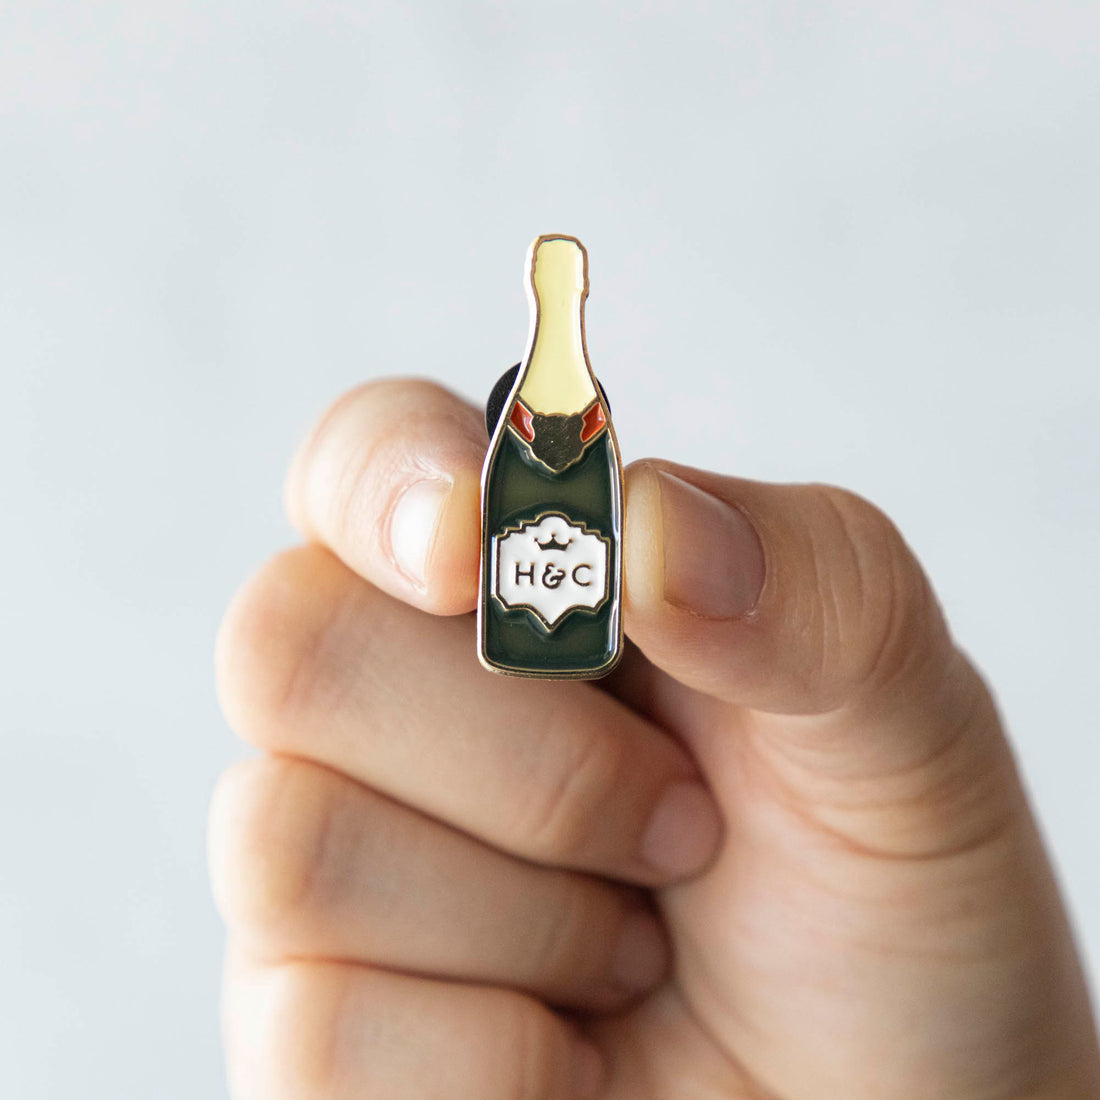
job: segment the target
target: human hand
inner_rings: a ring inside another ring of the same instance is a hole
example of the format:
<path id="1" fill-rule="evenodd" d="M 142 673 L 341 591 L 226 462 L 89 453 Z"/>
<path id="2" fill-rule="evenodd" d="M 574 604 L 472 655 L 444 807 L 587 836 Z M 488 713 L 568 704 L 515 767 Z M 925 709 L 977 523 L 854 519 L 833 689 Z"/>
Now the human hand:
<path id="1" fill-rule="evenodd" d="M 486 443 L 479 412 L 431 383 L 392 380 L 354 390 L 331 409 L 298 454 L 287 485 L 289 513 L 311 545 L 277 556 L 236 597 L 218 640 L 219 687 L 229 722 L 265 754 L 230 768 L 214 795 L 210 843 L 215 894 L 230 928 L 223 1021 L 235 1100 L 366 1097 L 388 1100 L 686 1100 L 1091 1097 L 1100 1095 L 1100 1058 L 1081 972 L 1059 897 L 989 693 L 952 641 L 921 569 L 889 521 L 865 501 L 835 488 L 759 484 L 651 461 L 626 470 L 625 624 L 633 644 L 616 674 L 598 684 L 501 679 L 477 665 L 473 619 L 479 546 L 478 474 Z"/>

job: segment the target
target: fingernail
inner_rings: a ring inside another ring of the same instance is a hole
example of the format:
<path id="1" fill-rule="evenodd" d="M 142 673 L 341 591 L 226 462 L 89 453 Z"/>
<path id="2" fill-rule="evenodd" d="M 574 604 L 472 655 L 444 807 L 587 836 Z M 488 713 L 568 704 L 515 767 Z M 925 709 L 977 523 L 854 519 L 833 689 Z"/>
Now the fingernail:
<path id="1" fill-rule="evenodd" d="M 722 833 L 722 823 L 712 796 L 701 783 L 693 781 L 680 781 L 671 786 L 659 801 L 642 838 L 640 853 L 643 860 L 662 874 L 680 877 L 692 874 L 702 869 L 711 860 Z"/>
<path id="2" fill-rule="evenodd" d="M 443 506 L 451 488 L 450 483 L 437 477 L 414 482 L 403 491 L 394 505 L 389 522 L 389 543 L 392 560 L 403 575 L 420 589 L 426 587 L 426 568 Z"/>
<path id="3" fill-rule="evenodd" d="M 738 618 L 751 612 L 758 601 L 764 582 L 764 554 L 758 535 L 744 514 L 724 501 L 671 474 L 658 470 L 661 497 L 664 561 L 664 596 L 670 603 L 710 618 Z"/>
<path id="4" fill-rule="evenodd" d="M 611 976 L 619 986 L 632 993 L 639 993 L 655 987 L 665 975 L 669 960 L 667 944 L 655 919 L 647 912 L 637 911 L 626 918 L 615 950 L 611 960 Z"/>
<path id="5" fill-rule="evenodd" d="M 602 1086 L 604 1078 L 604 1065 L 603 1056 L 595 1045 L 582 1039 L 577 1045 L 573 1070 L 573 1092 L 579 1100 L 596 1096 Z"/>

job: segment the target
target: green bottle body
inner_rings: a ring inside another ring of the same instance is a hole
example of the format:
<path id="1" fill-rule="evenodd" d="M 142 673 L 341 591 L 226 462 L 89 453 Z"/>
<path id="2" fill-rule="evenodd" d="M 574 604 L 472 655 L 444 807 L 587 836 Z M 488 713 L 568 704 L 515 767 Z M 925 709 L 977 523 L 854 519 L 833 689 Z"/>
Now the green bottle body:
<path id="1" fill-rule="evenodd" d="M 610 424 L 589 442 L 579 460 L 558 473 L 547 468 L 509 426 L 507 407 L 494 436 L 484 471 L 480 619 L 480 657 L 485 666 L 506 673 L 544 678 L 593 678 L 609 672 L 618 661 L 622 649 L 621 584 L 622 482 L 617 444 Z M 543 542 L 556 548 L 544 551 L 537 542 L 516 560 L 509 557 L 508 534 L 531 530 L 544 516 Z M 516 606 L 516 585 L 538 605 L 542 599 L 558 601 L 554 605 Z M 599 600 L 597 607 L 568 604 L 573 599 Z M 557 579 L 561 587 L 557 593 L 544 590 Z M 584 546 L 589 556 L 582 563 L 577 546 Z M 511 580 L 511 595 L 502 596 Z M 603 574 L 597 561 L 607 563 Z M 565 590 L 572 584 L 575 598 Z"/>

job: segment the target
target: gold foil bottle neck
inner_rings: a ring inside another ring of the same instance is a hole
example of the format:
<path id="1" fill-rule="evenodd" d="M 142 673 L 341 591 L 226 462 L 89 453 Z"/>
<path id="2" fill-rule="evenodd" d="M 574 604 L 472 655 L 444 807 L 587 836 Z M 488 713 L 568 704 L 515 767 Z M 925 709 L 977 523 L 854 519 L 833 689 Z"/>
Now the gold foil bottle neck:
<path id="1" fill-rule="evenodd" d="M 583 296 L 587 289 L 587 254 L 580 242 L 572 237 L 540 237 L 532 245 L 530 251 L 530 283 L 539 298 L 572 302 L 577 295 Z"/>
<path id="2" fill-rule="evenodd" d="M 596 386 L 587 359 L 584 329 L 584 300 L 587 294 L 587 252 L 576 238 L 558 235 L 538 237 L 529 250 L 527 271 L 531 321 L 529 347 L 518 395 L 530 410 L 544 415 L 581 413 L 597 398 Z"/>

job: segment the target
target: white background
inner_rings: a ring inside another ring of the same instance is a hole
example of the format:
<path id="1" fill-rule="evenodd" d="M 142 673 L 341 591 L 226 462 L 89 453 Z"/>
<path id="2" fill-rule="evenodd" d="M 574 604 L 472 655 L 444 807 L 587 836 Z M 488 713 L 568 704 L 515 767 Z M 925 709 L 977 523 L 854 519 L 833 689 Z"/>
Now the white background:
<path id="1" fill-rule="evenodd" d="M 224 1095 L 215 1010 L 222 934 L 204 882 L 204 811 L 213 778 L 239 750 L 215 708 L 210 651 L 221 608 L 245 576 L 292 535 L 279 512 L 283 466 L 308 422 L 341 390 L 369 376 L 417 371 L 480 398 L 522 352 L 528 324 L 521 275 L 525 247 L 539 231 L 575 232 L 590 248 L 589 345 L 628 459 L 651 453 L 757 478 L 834 480 L 868 494 L 896 518 L 933 575 L 958 635 L 996 685 L 1096 977 L 1100 951 L 1098 587 L 1100 552 L 1100 6 L 1094 3 L 604 3 L 46 2 L 15 0 L 0 7 L 0 434 L 3 595 L 0 610 L 0 1094 L 21 1099 L 170 1100 Z"/>

